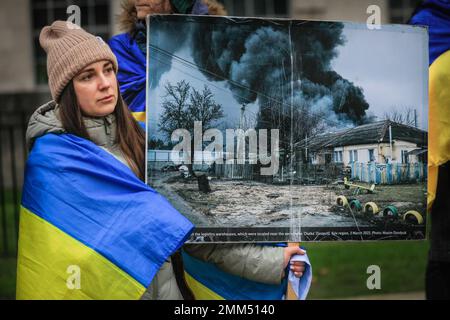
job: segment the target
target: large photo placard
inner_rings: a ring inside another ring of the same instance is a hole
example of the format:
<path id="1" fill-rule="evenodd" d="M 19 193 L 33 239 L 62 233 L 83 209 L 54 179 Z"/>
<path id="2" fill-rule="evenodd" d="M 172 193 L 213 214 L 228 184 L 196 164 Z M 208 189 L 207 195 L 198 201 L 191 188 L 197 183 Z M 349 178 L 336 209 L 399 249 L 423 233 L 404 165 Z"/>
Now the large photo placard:
<path id="1" fill-rule="evenodd" d="M 416 240 L 426 238 L 428 67 L 428 36 L 425 28 L 402 25 L 384 25 L 374 29 L 358 23 L 272 19 L 170 15 L 152 15 L 147 20 L 147 183 L 170 201 L 172 205 L 197 226 L 189 242 L 396 240 Z"/>

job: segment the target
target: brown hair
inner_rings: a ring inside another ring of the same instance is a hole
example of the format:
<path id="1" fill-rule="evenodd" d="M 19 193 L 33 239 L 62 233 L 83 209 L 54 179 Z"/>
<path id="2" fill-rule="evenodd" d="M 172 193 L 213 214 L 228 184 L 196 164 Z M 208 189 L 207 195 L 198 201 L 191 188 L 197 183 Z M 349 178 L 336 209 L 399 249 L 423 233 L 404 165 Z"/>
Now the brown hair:
<path id="1" fill-rule="evenodd" d="M 144 132 L 140 126 L 131 114 L 118 89 L 118 100 L 113 114 L 116 116 L 117 132 L 116 142 L 123 153 L 128 164 L 137 177 L 143 181 L 145 176 L 145 139 Z M 67 133 L 70 133 L 86 139 L 91 140 L 83 121 L 83 115 L 79 106 L 73 83 L 71 80 L 61 94 L 60 105 L 60 116 L 63 127 Z M 119 83 L 117 87 L 119 88 Z"/>

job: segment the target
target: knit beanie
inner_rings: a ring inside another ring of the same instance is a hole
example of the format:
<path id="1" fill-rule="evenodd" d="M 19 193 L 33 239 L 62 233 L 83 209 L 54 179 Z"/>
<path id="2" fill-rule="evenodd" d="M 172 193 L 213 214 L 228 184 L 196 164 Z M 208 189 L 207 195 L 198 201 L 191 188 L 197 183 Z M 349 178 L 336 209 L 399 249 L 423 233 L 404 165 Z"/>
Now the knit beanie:
<path id="1" fill-rule="evenodd" d="M 82 69 L 91 64 L 103 60 L 110 60 L 116 73 L 118 69 L 117 59 L 107 44 L 102 39 L 87 32 L 75 24 L 67 21 L 55 21 L 51 26 L 47 26 L 42 29 L 39 39 L 41 47 L 47 52 L 47 70 L 51 94 L 54 100 L 58 103 L 62 92 L 67 85 Z"/>

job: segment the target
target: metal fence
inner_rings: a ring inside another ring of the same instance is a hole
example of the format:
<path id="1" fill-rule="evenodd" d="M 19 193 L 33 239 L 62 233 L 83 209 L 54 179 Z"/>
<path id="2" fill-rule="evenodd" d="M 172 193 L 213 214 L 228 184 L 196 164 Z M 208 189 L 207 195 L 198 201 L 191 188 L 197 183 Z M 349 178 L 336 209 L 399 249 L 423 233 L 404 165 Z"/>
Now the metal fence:
<path id="1" fill-rule="evenodd" d="M 216 177 L 238 180 L 252 180 L 257 176 L 254 173 L 254 165 L 246 163 L 247 164 L 227 163 L 222 164 L 214 164 L 214 173 Z"/>
<path id="2" fill-rule="evenodd" d="M 343 177 L 343 166 L 340 164 L 331 164 L 323 165 L 313 164 L 295 163 L 294 166 L 295 170 L 291 169 L 290 166 L 280 166 L 277 171 L 277 173 L 272 176 L 264 176 L 260 175 L 261 166 L 246 163 L 246 164 L 225 164 L 215 164 L 214 174 L 219 177 L 234 179 L 253 180 L 263 181 L 267 183 L 288 183 L 292 182 L 295 184 L 326 184 Z"/>
<path id="3" fill-rule="evenodd" d="M 1 256 L 15 256 L 17 251 L 17 247 L 21 193 L 23 183 L 24 171 L 27 155 L 27 151 L 25 141 L 26 128 L 31 114 L 40 104 L 45 102 L 49 98 L 46 93 L 28 93 L 22 94 L 0 95 L 0 205 L 0 252 Z"/>

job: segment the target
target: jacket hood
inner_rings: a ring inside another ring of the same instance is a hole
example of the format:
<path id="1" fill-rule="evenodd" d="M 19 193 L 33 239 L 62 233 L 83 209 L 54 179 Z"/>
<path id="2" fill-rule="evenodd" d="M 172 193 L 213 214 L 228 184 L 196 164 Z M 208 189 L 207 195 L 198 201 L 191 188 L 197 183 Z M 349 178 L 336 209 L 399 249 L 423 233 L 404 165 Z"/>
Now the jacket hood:
<path id="1" fill-rule="evenodd" d="M 54 133 L 59 134 L 65 132 L 58 114 L 59 107 L 54 101 L 50 101 L 38 108 L 32 115 L 29 122 L 26 134 L 26 144 L 29 151 L 33 144 L 35 139 L 48 133 Z"/>
<path id="2" fill-rule="evenodd" d="M 63 127 L 59 113 L 60 107 L 56 102 L 51 101 L 39 107 L 32 115 L 29 122 L 26 134 L 26 143 L 28 150 L 31 150 L 33 144 L 36 139 L 48 133 L 60 134 L 67 132 Z M 115 145 L 116 135 L 116 123 L 114 114 L 109 115 L 101 118 L 83 117 L 83 120 L 91 141 L 100 146 L 111 149 Z"/>
<path id="3" fill-rule="evenodd" d="M 120 29 L 125 32 L 132 32 L 134 27 L 137 20 L 136 10 L 134 6 L 134 0 L 124 0 L 122 3 L 122 13 L 118 17 L 119 21 Z M 207 5 L 208 9 L 208 15 L 226 15 L 227 13 L 223 5 L 216 0 L 200 0 Z"/>

